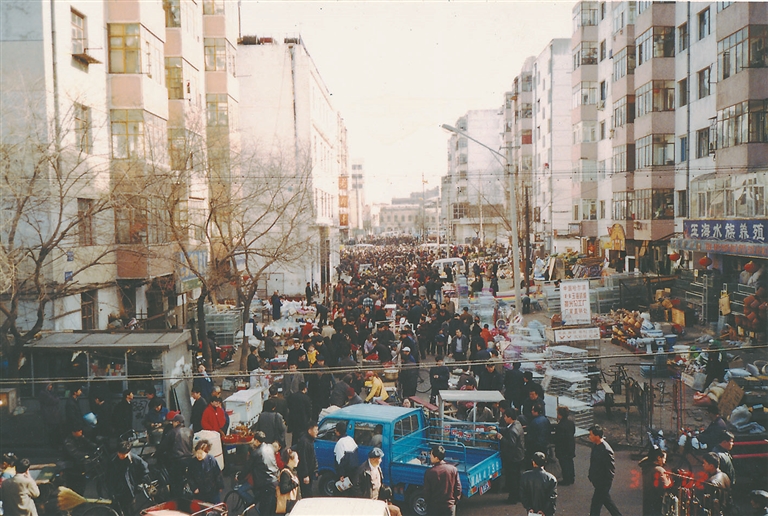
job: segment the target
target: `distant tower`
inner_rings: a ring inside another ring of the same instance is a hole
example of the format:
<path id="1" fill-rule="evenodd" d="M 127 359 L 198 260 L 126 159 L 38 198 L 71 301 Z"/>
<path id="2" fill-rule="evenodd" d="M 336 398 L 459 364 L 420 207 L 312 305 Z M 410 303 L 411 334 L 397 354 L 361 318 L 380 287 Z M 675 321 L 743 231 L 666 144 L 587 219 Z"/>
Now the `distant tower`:
<path id="1" fill-rule="evenodd" d="M 350 236 L 354 237 L 363 234 L 364 226 L 364 209 L 365 205 L 364 182 L 364 165 L 361 159 L 352 159 L 349 193 L 349 222 Z"/>

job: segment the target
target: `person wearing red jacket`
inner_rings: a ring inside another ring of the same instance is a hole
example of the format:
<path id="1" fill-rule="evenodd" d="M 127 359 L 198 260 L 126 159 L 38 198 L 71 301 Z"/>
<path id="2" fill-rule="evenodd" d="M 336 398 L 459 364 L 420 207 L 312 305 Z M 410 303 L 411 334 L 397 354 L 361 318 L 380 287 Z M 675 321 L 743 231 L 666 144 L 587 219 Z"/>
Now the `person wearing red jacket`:
<path id="1" fill-rule="evenodd" d="M 226 413 L 222 407 L 222 403 L 221 399 L 217 397 L 213 397 L 208 405 L 203 412 L 201 423 L 202 430 L 207 430 L 219 432 L 223 436 L 225 435 L 224 428 L 226 427 L 227 421 Z"/>

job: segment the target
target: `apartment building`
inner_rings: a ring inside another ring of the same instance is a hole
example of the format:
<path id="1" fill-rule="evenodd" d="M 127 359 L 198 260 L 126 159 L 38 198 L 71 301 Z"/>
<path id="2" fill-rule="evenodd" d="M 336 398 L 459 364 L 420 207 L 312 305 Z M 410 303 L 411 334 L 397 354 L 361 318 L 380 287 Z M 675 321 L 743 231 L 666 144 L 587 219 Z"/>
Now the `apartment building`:
<path id="1" fill-rule="evenodd" d="M 250 92 L 240 101 L 242 146 L 257 151 L 261 159 L 280 160 L 282 172 L 288 176 L 304 178 L 311 193 L 311 217 L 301 231 L 306 232 L 307 252 L 295 263 L 288 265 L 283 264 L 268 271 L 267 291 L 278 290 L 282 292 L 302 292 L 307 280 L 325 287 L 332 281 L 331 272 L 338 262 L 338 251 L 341 237 L 339 227 L 342 222 L 346 234 L 348 223 L 348 154 L 344 122 L 331 100 L 331 95 L 301 38 L 283 38 L 248 36 L 241 38 L 238 51 L 241 90 Z"/>
<path id="2" fill-rule="evenodd" d="M 187 0 L 70 1 L 12 1 L 2 3 L 4 24 L 0 41 L 4 138 L 12 134 L 13 124 L 35 120 L 43 130 L 37 133 L 43 144 L 48 142 L 61 151 L 57 168 L 70 173 L 65 194 L 38 213 L 48 227 L 62 232 L 63 239 L 47 265 L 46 276 L 62 294 L 47 305 L 43 330 L 104 329 L 113 314 L 141 319 L 147 329 L 185 326 L 188 303 L 200 296 L 200 281 L 190 268 L 205 275 L 210 256 L 206 237 L 200 234 L 211 196 L 227 196 L 231 190 L 231 157 L 238 152 L 236 133 L 238 89 L 235 72 L 238 13 L 236 3 L 226 0 L 212 0 L 201 3 Z M 36 303 L 30 300 L 21 311 L 22 327 L 32 325 Z M 25 227 L 20 240 L 34 234 L 35 228 Z M 182 231 L 172 235 L 171 216 Z M 26 116 L 8 116 L 23 107 Z M 68 282 L 67 290 L 56 286 L 57 282 Z"/>
<path id="3" fill-rule="evenodd" d="M 532 72 L 533 82 L 532 114 L 533 198 L 540 211 L 540 221 L 534 224 L 536 244 L 548 252 L 562 252 L 577 248 L 578 240 L 571 235 L 572 176 L 571 149 L 573 138 L 571 117 L 572 71 L 591 61 L 592 57 L 589 53 L 579 55 L 577 67 L 571 52 L 571 39 L 553 39 L 534 60 Z"/>
<path id="4" fill-rule="evenodd" d="M 487 243 L 507 242 L 508 223 L 507 208 L 505 204 L 509 181 L 503 156 L 503 135 L 504 112 L 497 109 L 470 110 L 456 122 L 455 127 L 460 133 L 452 133 L 448 142 L 448 174 L 442 178 L 441 191 L 441 210 L 453 241 L 460 243 L 482 242 Z"/>
<path id="5" fill-rule="evenodd" d="M 349 216 L 350 236 L 354 238 L 363 236 L 369 227 L 365 228 L 365 216 L 366 206 L 364 184 L 365 186 L 365 174 L 364 161 L 361 159 L 351 159 L 351 168 L 349 190 Z"/>

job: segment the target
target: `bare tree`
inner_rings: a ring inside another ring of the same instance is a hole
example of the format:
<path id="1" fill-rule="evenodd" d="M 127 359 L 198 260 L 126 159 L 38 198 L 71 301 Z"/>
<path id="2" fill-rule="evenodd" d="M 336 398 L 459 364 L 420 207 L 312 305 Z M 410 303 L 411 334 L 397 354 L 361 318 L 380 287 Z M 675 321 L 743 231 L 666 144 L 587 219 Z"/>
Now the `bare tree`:
<path id="1" fill-rule="evenodd" d="M 77 104 L 59 120 L 49 120 L 28 106 L 10 108 L 6 102 L 3 106 L 3 132 L 0 144 L 0 209 L 0 236 L 2 243 L 0 254 L 0 344 L 13 365 L 18 358 L 24 345 L 44 327 L 48 306 L 53 300 L 103 286 L 107 281 L 106 267 L 110 265 L 107 259 L 112 250 L 109 228 L 110 206 L 108 171 L 105 156 L 94 155 L 92 138 L 96 129 L 77 112 Z"/>

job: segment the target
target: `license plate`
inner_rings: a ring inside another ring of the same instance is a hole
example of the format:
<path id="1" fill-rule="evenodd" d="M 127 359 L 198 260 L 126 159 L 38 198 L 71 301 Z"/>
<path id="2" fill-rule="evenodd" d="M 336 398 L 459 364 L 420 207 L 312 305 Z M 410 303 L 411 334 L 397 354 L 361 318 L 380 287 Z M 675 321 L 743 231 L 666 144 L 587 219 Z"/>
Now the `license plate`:
<path id="1" fill-rule="evenodd" d="M 489 480 L 480 486 L 479 491 L 481 495 L 489 491 L 491 487 L 491 481 Z"/>

